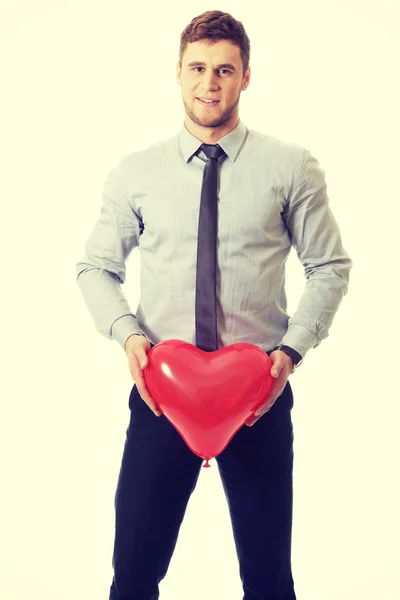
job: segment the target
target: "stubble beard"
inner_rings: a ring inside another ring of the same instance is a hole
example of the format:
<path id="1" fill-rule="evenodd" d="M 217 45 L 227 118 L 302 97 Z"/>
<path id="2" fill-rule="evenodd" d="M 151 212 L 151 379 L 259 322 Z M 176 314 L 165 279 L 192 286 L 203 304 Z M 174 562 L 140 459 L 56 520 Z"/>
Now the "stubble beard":
<path id="1" fill-rule="evenodd" d="M 206 118 L 202 118 L 198 117 L 195 113 L 183 99 L 183 101 L 186 113 L 193 122 L 202 127 L 215 128 L 219 127 L 223 125 L 229 120 L 236 109 L 239 103 L 240 97 L 240 93 L 235 102 L 221 114 L 214 118 L 210 117 Z"/>

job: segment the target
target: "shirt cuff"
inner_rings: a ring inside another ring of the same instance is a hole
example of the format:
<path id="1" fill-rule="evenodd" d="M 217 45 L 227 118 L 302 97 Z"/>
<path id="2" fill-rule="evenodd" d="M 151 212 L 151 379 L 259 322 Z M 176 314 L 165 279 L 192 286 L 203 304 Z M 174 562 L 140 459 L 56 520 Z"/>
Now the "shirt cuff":
<path id="1" fill-rule="evenodd" d="M 295 323 L 290 325 L 286 333 L 280 342 L 294 349 L 304 358 L 308 350 L 319 345 L 319 341 L 316 335 L 309 329 L 299 324 Z"/>
<path id="2" fill-rule="evenodd" d="M 139 334 L 144 335 L 140 327 L 136 318 L 132 315 L 125 315 L 114 321 L 111 330 L 113 340 L 114 339 L 120 344 L 123 349 L 126 341 L 131 335 L 135 334 Z"/>

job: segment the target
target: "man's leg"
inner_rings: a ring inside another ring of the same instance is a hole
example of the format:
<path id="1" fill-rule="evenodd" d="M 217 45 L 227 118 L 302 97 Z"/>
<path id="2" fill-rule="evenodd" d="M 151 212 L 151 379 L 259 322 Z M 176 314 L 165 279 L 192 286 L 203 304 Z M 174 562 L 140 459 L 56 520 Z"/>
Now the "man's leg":
<path id="1" fill-rule="evenodd" d="M 251 427 L 243 425 L 222 453 L 216 458 L 229 507 L 244 593 L 244 600 L 296 600 L 291 567 L 291 545 L 293 490 L 292 481 L 293 459 L 293 431 L 290 411 L 293 406 L 293 397 L 289 382 L 272 408 Z"/>
<path id="2" fill-rule="evenodd" d="M 128 401 L 131 412 L 115 499 L 116 520 L 113 559 L 114 576 L 109 596 L 110 600 L 157 600 L 159 596 L 159 583 L 165 576 L 175 548 L 179 531 L 190 496 L 196 485 L 203 460 L 189 449 L 180 435 L 163 414 L 157 418 L 144 402 L 134 385 Z"/>

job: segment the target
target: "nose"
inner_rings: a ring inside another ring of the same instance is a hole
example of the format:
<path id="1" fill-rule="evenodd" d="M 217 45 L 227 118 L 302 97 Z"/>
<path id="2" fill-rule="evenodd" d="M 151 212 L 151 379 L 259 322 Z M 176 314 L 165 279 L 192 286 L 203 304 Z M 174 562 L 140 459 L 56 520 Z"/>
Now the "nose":
<path id="1" fill-rule="evenodd" d="M 217 77 L 216 73 L 212 70 L 208 70 L 203 74 L 202 81 L 202 88 L 204 91 L 204 93 L 208 93 L 210 91 L 214 91 L 218 89 L 218 84 Z"/>

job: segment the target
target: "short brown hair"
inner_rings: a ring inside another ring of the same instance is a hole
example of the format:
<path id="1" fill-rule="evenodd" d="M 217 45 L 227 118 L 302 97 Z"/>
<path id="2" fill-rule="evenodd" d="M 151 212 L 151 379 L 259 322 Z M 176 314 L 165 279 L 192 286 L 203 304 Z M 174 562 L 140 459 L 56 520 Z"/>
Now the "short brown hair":
<path id="1" fill-rule="evenodd" d="M 197 17 L 193 18 L 181 34 L 179 53 L 179 64 L 182 68 L 182 57 L 188 43 L 204 40 L 208 40 L 210 44 L 214 43 L 222 39 L 229 40 L 240 48 L 244 76 L 249 66 L 250 54 L 250 41 L 241 22 L 237 21 L 228 13 L 216 10 L 205 12 Z"/>

